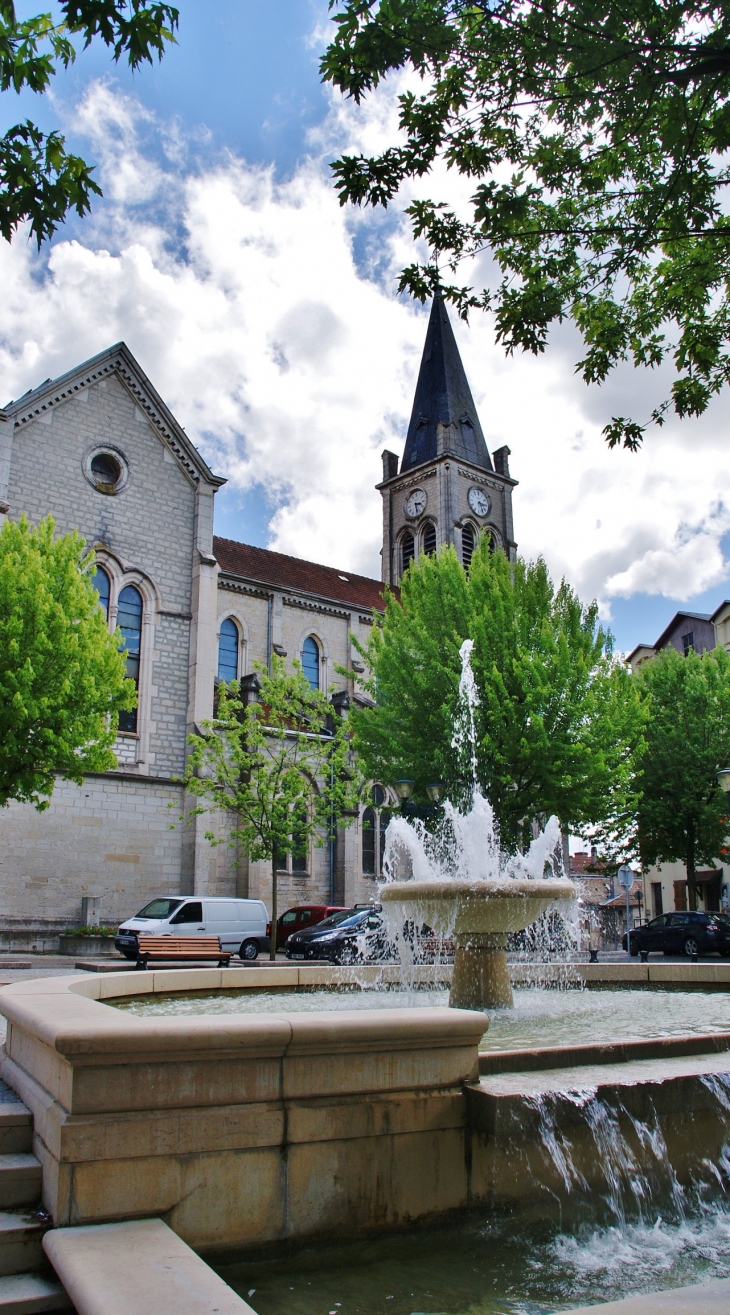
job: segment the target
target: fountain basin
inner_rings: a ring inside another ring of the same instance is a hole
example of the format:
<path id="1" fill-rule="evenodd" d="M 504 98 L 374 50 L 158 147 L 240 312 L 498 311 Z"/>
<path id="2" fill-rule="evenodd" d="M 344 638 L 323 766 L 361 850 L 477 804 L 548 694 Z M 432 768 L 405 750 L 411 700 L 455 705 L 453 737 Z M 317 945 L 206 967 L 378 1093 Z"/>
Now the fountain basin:
<path id="1" fill-rule="evenodd" d="M 466 879 L 390 882 L 380 888 L 380 899 L 385 906 L 392 905 L 405 917 L 425 922 L 440 934 L 453 934 L 456 942 L 454 969 L 449 1005 L 454 1008 L 477 1009 L 512 1007 L 513 999 L 505 952 L 508 934 L 528 927 L 552 907 L 578 896 L 574 884 L 564 879 L 507 879 L 500 881 L 470 880 Z"/>

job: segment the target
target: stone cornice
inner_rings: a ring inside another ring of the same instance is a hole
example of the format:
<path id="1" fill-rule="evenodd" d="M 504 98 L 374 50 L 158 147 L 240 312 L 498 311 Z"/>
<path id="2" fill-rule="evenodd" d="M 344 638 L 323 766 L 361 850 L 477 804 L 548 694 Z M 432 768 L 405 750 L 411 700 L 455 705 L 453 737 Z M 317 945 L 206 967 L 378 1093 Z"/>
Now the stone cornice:
<path id="1" fill-rule="evenodd" d="M 272 597 L 275 591 L 274 589 L 268 589 L 220 574 L 218 581 L 218 588 L 233 592 L 263 599 L 267 601 Z"/>
<path id="2" fill-rule="evenodd" d="M 282 600 L 284 606 L 318 612 L 349 620 L 351 612 L 342 608 L 312 599 L 290 595 L 285 595 Z"/>

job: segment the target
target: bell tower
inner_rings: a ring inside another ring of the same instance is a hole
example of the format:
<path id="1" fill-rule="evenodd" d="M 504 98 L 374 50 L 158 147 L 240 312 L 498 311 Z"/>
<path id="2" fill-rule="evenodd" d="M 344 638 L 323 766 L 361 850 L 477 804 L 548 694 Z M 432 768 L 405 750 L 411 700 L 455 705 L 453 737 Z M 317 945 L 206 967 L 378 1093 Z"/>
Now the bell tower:
<path id="1" fill-rule="evenodd" d="M 512 561 L 516 553 L 512 514 L 512 491 L 517 482 L 509 475 L 509 447 L 503 446 L 490 457 L 443 299 L 438 293 L 433 300 L 403 457 L 399 467 L 396 453 L 383 451 L 383 480 L 378 486 L 383 498 L 382 578 L 385 583 L 398 584 L 410 561 L 424 553 L 435 553 L 444 542 L 453 544 L 461 561 L 467 566 L 480 535 L 489 531 L 493 545 L 504 550 Z"/>

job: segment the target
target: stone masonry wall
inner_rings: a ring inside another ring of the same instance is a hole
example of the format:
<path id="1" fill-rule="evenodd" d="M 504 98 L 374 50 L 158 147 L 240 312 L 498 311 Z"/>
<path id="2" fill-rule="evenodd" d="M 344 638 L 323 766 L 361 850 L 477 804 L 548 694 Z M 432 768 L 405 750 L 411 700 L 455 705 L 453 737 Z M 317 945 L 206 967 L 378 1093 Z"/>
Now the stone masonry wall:
<path id="1" fill-rule="evenodd" d="M 148 780 L 122 780 L 109 776 L 88 777 L 80 788 L 71 782 L 58 781 L 49 809 L 39 814 L 30 805 L 10 804 L 0 815 L 0 885 L 3 921 L 23 919 L 73 925 L 81 920 L 81 899 L 83 895 L 101 896 L 100 914 L 102 922 L 115 923 L 135 913 L 151 898 L 180 892 L 182 827 L 179 818 L 181 811 L 181 790 L 173 784 Z"/>
<path id="2" fill-rule="evenodd" d="M 146 770 L 165 776 L 182 772 L 184 762 L 192 564 L 195 492 L 191 483 L 118 379 L 111 377 L 49 410 L 45 417 L 22 426 L 14 435 L 9 492 L 10 516 L 18 519 L 23 510 L 34 523 L 51 511 L 61 533 L 77 528 L 90 546 L 102 544 L 129 568 L 141 571 L 159 590 L 160 610 L 184 615 L 156 618 L 151 684 L 155 692 L 150 709 L 152 757 Z M 117 496 L 105 496 L 88 484 L 82 469 L 83 457 L 95 443 L 108 443 L 120 449 L 128 461 L 131 476 L 127 487 Z"/>

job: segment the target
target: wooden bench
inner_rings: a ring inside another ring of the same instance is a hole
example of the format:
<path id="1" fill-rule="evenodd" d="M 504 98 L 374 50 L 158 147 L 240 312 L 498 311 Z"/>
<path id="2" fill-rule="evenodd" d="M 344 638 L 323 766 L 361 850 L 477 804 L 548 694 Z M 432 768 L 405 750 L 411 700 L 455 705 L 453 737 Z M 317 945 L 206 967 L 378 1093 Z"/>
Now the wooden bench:
<path id="1" fill-rule="evenodd" d="M 158 936 L 144 935 L 138 937 L 137 968 L 147 968 L 150 960 L 167 961 L 215 960 L 219 966 L 228 967 L 233 951 L 222 951 L 219 938 L 215 936 Z"/>

